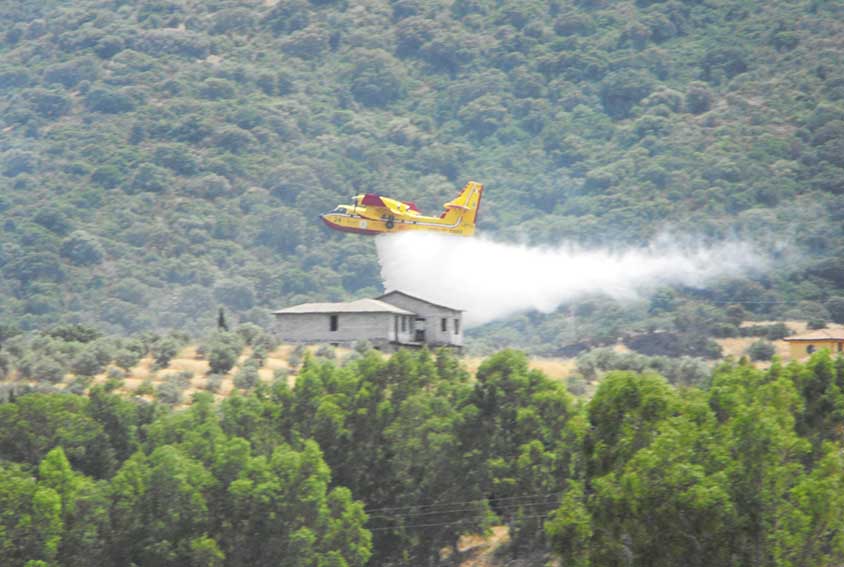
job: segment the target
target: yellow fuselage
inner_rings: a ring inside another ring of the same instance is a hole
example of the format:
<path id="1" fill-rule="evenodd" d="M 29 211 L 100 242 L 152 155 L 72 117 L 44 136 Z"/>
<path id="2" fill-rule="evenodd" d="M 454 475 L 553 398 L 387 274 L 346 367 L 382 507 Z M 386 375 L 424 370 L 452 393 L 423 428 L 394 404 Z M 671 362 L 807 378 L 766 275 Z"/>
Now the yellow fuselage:
<path id="1" fill-rule="evenodd" d="M 371 194 L 354 196 L 352 205 L 339 205 L 334 211 L 321 215 L 323 222 L 331 228 L 340 231 L 371 235 L 412 230 L 436 231 L 465 236 L 473 236 L 475 229 L 475 221 L 484 187 L 480 183 L 470 182 L 456 199 L 446 204 L 443 214 L 439 217 L 422 215 L 413 204 Z"/>
<path id="2" fill-rule="evenodd" d="M 379 233 L 396 232 L 411 230 L 423 230 L 444 232 L 466 236 L 474 235 L 474 225 L 463 224 L 459 220 L 455 222 L 447 222 L 440 218 L 416 214 L 399 217 L 391 214 L 389 210 L 378 207 L 355 207 L 344 205 L 348 212 L 335 211 L 322 215 L 323 221 L 332 228 L 340 231 L 374 235 Z"/>

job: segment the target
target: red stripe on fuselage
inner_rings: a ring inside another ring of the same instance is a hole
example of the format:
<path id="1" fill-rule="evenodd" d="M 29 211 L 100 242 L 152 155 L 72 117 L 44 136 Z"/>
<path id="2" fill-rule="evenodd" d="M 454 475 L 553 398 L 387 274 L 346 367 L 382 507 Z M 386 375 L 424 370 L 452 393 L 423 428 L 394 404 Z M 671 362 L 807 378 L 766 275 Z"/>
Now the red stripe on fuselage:
<path id="1" fill-rule="evenodd" d="M 324 217 L 320 217 L 323 221 L 328 227 L 338 231 L 344 232 L 361 234 L 370 235 L 374 235 L 379 234 L 384 231 L 364 229 L 352 227 L 344 226 L 334 223 L 330 221 Z"/>

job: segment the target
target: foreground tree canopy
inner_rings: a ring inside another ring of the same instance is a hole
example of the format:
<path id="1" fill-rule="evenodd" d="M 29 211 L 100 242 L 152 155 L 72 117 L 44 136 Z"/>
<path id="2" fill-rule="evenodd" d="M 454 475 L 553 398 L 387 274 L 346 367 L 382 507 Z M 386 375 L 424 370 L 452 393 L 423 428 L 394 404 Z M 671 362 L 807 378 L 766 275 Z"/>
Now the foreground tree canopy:
<path id="1" fill-rule="evenodd" d="M 0 551 L 9 566 L 156 565 L 290 565 L 305 566 L 436 565 L 462 534 L 479 533 L 500 522 L 510 527 L 509 555 L 541 562 L 557 555 L 565 565 L 699 565 L 832 566 L 844 562 L 844 415 L 844 360 L 821 352 L 805 364 L 775 364 L 763 372 L 744 364 L 722 363 L 706 388 L 677 388 L 655 373 L 611 372 L 588 402 L 574 400 L 559 384 L 528 368 L 524 354 L 505 350 L 483 362 L 473 381 L 449 353 L 399 352 L 387 361 L 371 352 L 342 367 L 308 358 L 293 388 L 284 380 L 214 403 L 209 394 L 198 394 L 189 410 L 172 411 L 163 406 L 120 398 L 97 386 L 89 396 L 31 393 L 0 404 Z"/>
<path id="2" fill-rule="evenodd" d="M 0 8 L 0 128 L 0 317 L 30 331 L 58 323 L 92 322 L 111 332 L 209 329 L 221 304 L 235 321 L 265 322 L 268 310 L 294 303 L 374 296 L 382 290 L 372 241 L 327 232 L 314 217 L 355 193 L 374 191 L 407 199 L 434 213 L 470 177 L 488 184 L 479 228 L 500 238 L 590 245 L 647 242 L 668 224 L 706 239 L 737 235 L 761 242 L 764 249 L 799 251 L 757 281 L 728 282 L 700 295 L 686 290 L 671 301 L 606 322 L 619 307 L 578 309 L 576 326 L 557 313 L 478 331 L 490 352 L 512 344 L 544 351 L 588 340 L 605 343 L 624 335 L 625 326 L 680 330 L 679 311 L 690 297 L 740 304 L 759 315 L 843 320 L 844 275 L 840 195 L 844 189 L 844 98 L 839 39 L 844 33 L 841 2 L 815 0 L 777 1 L 407 0 L 320 1 L 80 0 L 69 2 L 4 2 Z M 655 354 L 713 354 L 708 346 L 684 335 Z M 724 330 L 730 319 L 719 308 L 705 327 Z"/>

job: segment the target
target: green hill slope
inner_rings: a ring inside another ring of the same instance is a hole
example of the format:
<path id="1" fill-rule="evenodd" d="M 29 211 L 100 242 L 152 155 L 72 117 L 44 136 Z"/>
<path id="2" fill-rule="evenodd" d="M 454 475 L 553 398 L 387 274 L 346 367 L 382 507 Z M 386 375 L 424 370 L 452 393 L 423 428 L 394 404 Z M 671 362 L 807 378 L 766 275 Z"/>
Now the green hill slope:
<path id="1" fill-rule="evenodd" d="M 452 1 L 143 1 L 7 2 L 1 2 L 0 89 L 0 317 L 26 328 L 76 321 L 96 323 L 111 331 L 208 327 L 221 303 L 245 320 L 263 322 L 266 309 L 309 299 L 335 299 L 378 292 L 381 283 L 372 240 L 327 233 L 315 216 L 355 192 L 374 191 L 415 200 L 424 209 L 435 209 L 470 177 L 489 185 L 480 227 L 499 236 L 549 242 L 569 239 L 588 244 L 645 241 L 669 224 L 711 237 L 735 234 L 770 242 L 782 238 L 813 257 L 797 273 L 743 285 L 744 294 L 810 302 L 827 319 L 830 298 L 844 293 L 844 256 L 840 248 L 844 170 L 844 10 L 836 1 L 570 1 L 532 2 Z M 557 341 L 559 319 L 551 315 L 537 341 Z"/>

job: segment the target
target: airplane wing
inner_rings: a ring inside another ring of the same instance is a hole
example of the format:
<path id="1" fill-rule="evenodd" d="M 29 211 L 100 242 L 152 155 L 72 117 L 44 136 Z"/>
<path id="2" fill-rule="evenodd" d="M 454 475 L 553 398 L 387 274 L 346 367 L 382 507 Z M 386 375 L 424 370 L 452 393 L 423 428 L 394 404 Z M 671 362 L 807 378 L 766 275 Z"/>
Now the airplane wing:
<path id="1" fill-rule="evenodd" d="M 407 203 L 375 194 L 370 193 L 362 196 L 360 204 L 367 207 L 374 207 L 386 209 L 394 216 L 419 216 L 418 208 L 412 203 Z"/>
<path id="2" fill-rule="evenodd" d="M 388 209 L 395 215 L 399 216 L 406 215 L 408 211 L 408 207 L 403 203 L 396 201 L 392 199 L 382 199 Z"/>
<path id="3" fill-rule="evenodd" d="M 369 206 L 386 207 L 386 205 L 380 196 L 376 194 L 369 193 L 362 196 L 360 204 L 365 206 Z"/>

